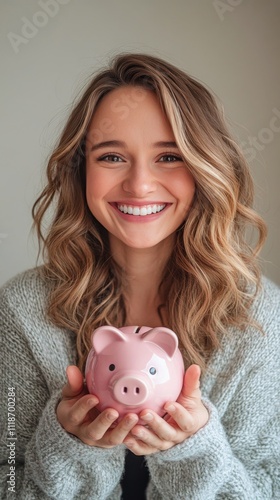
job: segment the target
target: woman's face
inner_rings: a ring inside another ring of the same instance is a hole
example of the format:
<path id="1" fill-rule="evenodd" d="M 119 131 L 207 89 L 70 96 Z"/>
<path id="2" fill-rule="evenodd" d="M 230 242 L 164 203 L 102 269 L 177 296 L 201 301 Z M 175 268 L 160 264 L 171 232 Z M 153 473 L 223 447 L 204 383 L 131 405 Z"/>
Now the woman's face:
<path id="1" fill-rule="evenodd" d="M 176 145 L 171 127 L 161 108 L 157 98 L 153 92 L 139 87 L 127 86 L 112 91 L 104 97 L 97 108 L 90 125 L 87 138 L 86 171 L 86 196 L 89 209 L 94 216 L 108 231 L 111 244 L 116 239 L 124 245 L 133 248 L 151 248 L 170 238 L 185 219 L 193 199 L 195 188 L 194 180 L 182 158 Z"/>

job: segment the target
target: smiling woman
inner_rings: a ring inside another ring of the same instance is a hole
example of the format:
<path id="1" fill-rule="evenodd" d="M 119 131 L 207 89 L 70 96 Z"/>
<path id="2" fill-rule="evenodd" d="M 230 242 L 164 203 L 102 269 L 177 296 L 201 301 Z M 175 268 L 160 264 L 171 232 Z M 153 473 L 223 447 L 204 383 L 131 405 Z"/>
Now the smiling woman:
<path id="1" fill-rule="evenodd" d="M 163 321 L 179 335 L 181 345 L 189 362 L 198 362 L 203 368 L 209 355 L 219 345 L 219 336 L 231 325 L 239 326 L 250 323 L 249 306 L 254 296 L 243 292 L 248 288 L 257 290 L 260 275 L 256 256 L 265 238 L 265 224 L 253 210 L 253 185 L 248 166 L 240 150 L 230 136 L 222 115 L 209 91 L 201 84 L 180 70 L 159 59 L 141 55 L 118 56 L 109 69 L 96 75 L 73 110 L 57 147 L 50 159 L 48 167 L 49 184 L 35 204 L 33 214 L 39 236 L 43 237 L 41 229 L 44 215 L 54 196 L 58 196 L 57 214 L 44 242 L 48 257 L 44 269 L 45 275 L 57 283 L 50 297 L 49 316 L 57 324 L 76 330 L 79 367 L 83 367 L 89 349 L 91 330 L 105 322 L 117 325 L 128 323 L 156 325 Z M 165 206 L 154 215 L 134 216 L 128 213 L 129 206 L 136 212 L 147 206 Z M 255 248 L 248 246 L 245 235 L 251 225 L 260 233 Z M 135 264 L 135 256 L 140 253 L 145 262 Z"/>
<path id="2" fill-rule="evenodd" d="M 133 89 L 129 85 L 111 92 L 103 98 L 90 124 L 87 136 L 86 171 L 86 194 L 88 207 L 95 218 L 108 230 L 111 253 L 115 254 L 115 242 L 117 238 L 119 250 L 117 262 L 123 270 L 125 266 L 124 256 L 128 254 L 130 248 L 153 248 L 158 258 L 167 261 L 170 256 L 171 244 L 159 245 L 166 238 L 174 240 L 176 230 L 185 220 L 194 195 L 195 183 L 177 147 L 171 127 L 155 94 L 151 91 L 147 90 L 141 104 L 133 107 L 126 118 L 115 114 L 113 104 L 117 100 L 127 100 Z M 113 131 L 103 132 L 104 142 L 95 144 L 91 130 L 97 131 L 105 118 L 112 124 Z"/>
<path id="3" fill-rule="evenodd" d="M 33 208 L 34 224 L 43 247 L 44 265 L 16 277 L 2 289 L 0 297 L 1 333 L 3 360 L 0 377 L 4 399 L 6 387 L 13 387 L 21 417 L 16 426 L 19 460 L 17 466 L 16 489 L 25 498 L 92 499 L 147 498 L 167 499 L 188 498 L 193 500 L 227 498 L 272 500 L 279 497 L 280 376 L 279 370 L 280 326 L 279 322 L 280 292 L 275 285 L 261 276 L 257 257 L 266 235 L 265 224 L 253 209 L 253 186 L 248 166 L 239 148 L 230 135 L 221 112 L 212 95 L 204 86 L 181 70 L 158 58 L 140 54 L 124 54 L 115 58 L 110 66 L 96 74 L 74 107 L 47 167 L 47 184 Z M 93 330 L 103 325 L 134 326 L 136 333 L 143 326 L 173 329 L 177 334 L 186 369 L 181 393 L 176 401 L 166 401 L 162 408 L 162 417 L 149 408 L 120 417 L 115 407 L 97 412 L 98 398 L 88 392 L 84 382 L 84 370 Z M 4 463 L 1 498 L 9 498 L 6 485 L 8 469 Z M 54 217 L 47 229 L 43 226 L 50 206 L 55 206 Z M 247 238 L 249 229 L 255 230 L 255 244 L 250 244 Z"/>

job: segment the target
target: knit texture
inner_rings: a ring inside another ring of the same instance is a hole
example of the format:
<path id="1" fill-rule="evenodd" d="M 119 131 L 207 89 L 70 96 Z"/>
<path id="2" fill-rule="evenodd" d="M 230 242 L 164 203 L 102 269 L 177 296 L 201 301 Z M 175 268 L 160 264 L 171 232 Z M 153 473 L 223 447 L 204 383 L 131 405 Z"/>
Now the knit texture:
<path id="1" fill-rule="evenodd" d="M 1 409 L 1 481 L 0 498 L 71 500 L 117 499 L 121 497 L 120 481 L 124 467 L 125 446 L 121 445 L 108 449 L 87 446 L 64 430 L 57 420 L 55 411 L 66 379 L 65 373 L 67 365 L 77 363 L 74 332 L 54 326 L 46 317 L 46 302 L 50 291 L 38 268 L 21 274 L 6 284 L 0 293 L 1 365 L 0 371 Z M 242 332 L 232 327 L 224 337 L 220 349 L 212 356 L 201 382 L 203 400 L 211 415 L 207 425 L 190 438 L 168 450 L 146 456 L 151 478 L 147 494 L 149 500 L 230 500 L 257 500 L 280 499 L 280 365 L 279 361 L 280 343 L 280 289 L 264 277 L 263 288 L 252 307 L 255 320 L 262 325 L 264 334 L 252 327 Z M 8 388 L 15 388 L 15 423 L 16 441 L 10 438 L 8 423 Z M 15 442 L 16 474 L 16 493 L 8 490 L 13 451 L 6 445 Z"/>

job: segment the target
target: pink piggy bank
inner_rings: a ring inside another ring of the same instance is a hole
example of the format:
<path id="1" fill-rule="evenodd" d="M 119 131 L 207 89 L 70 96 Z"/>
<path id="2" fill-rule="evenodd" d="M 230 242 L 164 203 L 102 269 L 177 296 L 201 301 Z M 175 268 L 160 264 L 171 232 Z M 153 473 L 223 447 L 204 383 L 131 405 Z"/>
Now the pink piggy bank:
<path id="1" fill-rule="evenodd" d="M 139 413 L 146 408 L 152 409 L 162 416 L 166 413 L 162 406 L 168 401 L 176 401 L 182 389 L 184 372 L 184 365 L 182 356 L 178 348 L 178 340 L 176 335 L 172 330 L 162 327 L 150 328 L 133 326 L 118 328 L 110 326 L 104 326 L 96 329 L 92 335 L 92 348 L 88 355 L 85 372 L 87 385 L 89 392 L 97 396 L 99 400 L 98 408 L 100 412 L 109 407 L 116 409 L 121 417 L 130 412 Z"/>

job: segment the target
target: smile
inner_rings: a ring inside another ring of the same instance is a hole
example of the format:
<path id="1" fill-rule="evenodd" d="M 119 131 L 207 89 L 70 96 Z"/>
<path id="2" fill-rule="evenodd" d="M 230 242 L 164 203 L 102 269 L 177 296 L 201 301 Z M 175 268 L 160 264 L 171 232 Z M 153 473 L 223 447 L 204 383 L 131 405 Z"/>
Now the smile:
<path id="1" fill-rule="evenodd" d="M 117 204 L 117 206 L 118 210 L 125 214 L 127 214 L 135 216 L 145 216 L 158 213 L 162 211 L 166 206 L 166 204 L 157 204 L 141 206 L 134 206 L 121 204 Z"/>

